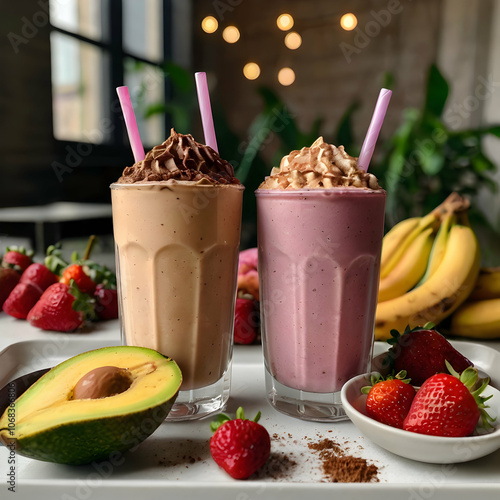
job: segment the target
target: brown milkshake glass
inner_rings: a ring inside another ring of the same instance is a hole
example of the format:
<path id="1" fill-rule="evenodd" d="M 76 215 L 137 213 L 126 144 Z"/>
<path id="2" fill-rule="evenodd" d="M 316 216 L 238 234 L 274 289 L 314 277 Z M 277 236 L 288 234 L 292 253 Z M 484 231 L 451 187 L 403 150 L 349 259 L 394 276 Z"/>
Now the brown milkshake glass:
<path id="1" fill-rule="evenodd" d="M 238 255 L 243 187 L 235 177 L 231 165 L 223 160 L 209 147 L 199 144 L 189 135 L 176 134 L 173 130 L 171 137 L 148 153 L 143 161 L 125 169 L 121 179 L 111 187 L 122 341 L 127 345 L 142 346 L 152 348 L 175 360 L 182 369 L 183 382 L 177 399 L 167 419 L 172 420 L 196 419 L 221 410 L 229 397 Z"/>

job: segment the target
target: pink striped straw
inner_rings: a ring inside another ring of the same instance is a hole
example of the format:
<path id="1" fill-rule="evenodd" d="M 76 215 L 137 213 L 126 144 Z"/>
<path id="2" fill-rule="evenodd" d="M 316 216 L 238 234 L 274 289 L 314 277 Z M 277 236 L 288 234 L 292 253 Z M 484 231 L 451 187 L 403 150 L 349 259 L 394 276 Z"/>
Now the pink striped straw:
<path id="1" fill-rule="evenodd" d="M 209 146 L 217 152 L 218 150 L 215 132 L 208 88 L 206 74 L 205 72 L 196 72 L 195 77 L 200 111 L 205 140 L 205 144 Z"/>
<path id="2" fill-rule="evenodd" d="M 362 170 L 367 171 L 374 151 L 379 134 L 381 129 L 392 94 L 392 91 L 387 89 L 382 88 L 380 92 L 370 124 L 362 146 L 358 161 L 358 168 Z"/>
<path id="3" fill-rule="evenodd" d="M 144 149 L 141 141 L 133 108 L 130 97 L 129 91 L 127 86 L 121 86 L 116 89 L 120 102 L 125 121 L 126 127 L 135 162 L 138 162 L 143 160 L 145 156 Z"/>

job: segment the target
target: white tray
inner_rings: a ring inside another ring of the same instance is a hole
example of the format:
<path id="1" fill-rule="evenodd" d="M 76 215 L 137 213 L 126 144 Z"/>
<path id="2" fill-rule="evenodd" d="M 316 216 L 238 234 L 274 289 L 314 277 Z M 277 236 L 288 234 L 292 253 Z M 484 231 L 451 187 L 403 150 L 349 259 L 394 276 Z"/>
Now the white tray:
<path id="1" fill-rule="evenodd" d="M 284 453 L 298 464 L 280 477 L 260 477 L 242 481 L 233 480 L 211 460 L 208 445 L 210 436 L 209 419 L 190 423 L 164 423 L 150 438 L 123 456 L 123 463 L 97 466 L 66 466 L 36 461 L 17 456 L 15 465 L 16 483 L 16 500 L 75 499 L 107 500 L 111 498 L 130 500 L 156 498 L 237 500 L 266 499 L 304 500 L 305 496 L 320 499 L 339 498 L 381 500 L 470 499 L 472 494 L 481 499 L 498 500 L 500 493 L 500 450 L 475 462 L 453 465 L 431 465 L 400 458 L 370 442 L 348 421 L 335 424 L 322 424 L 300 421 L 276 412 L 265 400 L 264 373 L 260 346 L 237 346 L 235 350 L 232 390 L 227 412 L 234 412 L 239 405 L 243 406 L 248 417 L 253 417 L 258 410 L 262 411 L 261 422 L 272 435 L 272 454 L 279 459 Z M 19 375 L 41 368 L 52 366 L 75 354 L 106 345 L 112 345 L 113 341 L 99 341 L 95 338 L 66 340 L 54 338 L 50 340 L 31 340 L 10 345 L 0 353 L 0 387 Z M 379 468 L 377 483 L 328 483 L 323 477 L 320 458 L 307 447 L 307 442 L 317 442 L 326 437 L 337 442 L 352 455 L 365 458 Z M 458 342 L 459 349 L 476 364 L 491 375 L 497 387 L 500 382 L 500 352 L 478 344 Z M 9 469 L 7 448 L 0 447 L 0 498 L 8 498 L 7 473 Z M 377 343 L 376 351 L 380 352 L 384 346 Z"/>

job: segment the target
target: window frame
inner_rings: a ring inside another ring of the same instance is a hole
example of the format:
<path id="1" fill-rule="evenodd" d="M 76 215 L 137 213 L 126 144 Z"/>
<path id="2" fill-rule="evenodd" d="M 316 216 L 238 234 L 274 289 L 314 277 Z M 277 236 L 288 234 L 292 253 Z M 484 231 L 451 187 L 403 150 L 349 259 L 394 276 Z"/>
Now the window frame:
<path id="1" fill-rule="evenodd" d="M 122 0 L 109 0 L 103 4 L 103 24 L 106 23 L 109 35 L 107 40 L 96 40 L 54 25 L 50 22 L 50 32 L 56 32 L 81 42 L 89 44 L 109 54 L 109 81 L 106 98 L 110 108 L 110 141 L 101 145 L 84 141 L 74 141 L 58 139 L 54 136 L 53 116 L 51 120 L 53 137 L 57 156 L 63 160 L 76 151 L 78 156 L 79 166 L 97 167 L 104 166 L 121 166 L 130 161 L 132 155 L 118 98 L 116 92 L 116 87 L 124 85 L 125 67 L 125 60 L 129 58 L 162 69 L 165 62 L 172 59 L 172 0 L 162 0 L 163 16 L 163 60 L 159 62 L 136 55 L 126 51 L 123 46 L 123 9 Z M 164 89 L 165 101 L 171 97 L 171 90 L 168 79 L 164 78 Z M 171 117 L 165 112 L 165 131 L 171 130 Z M 145 148 L 153 145 L 145 144 Z M 51 100 L 53 98 L 51 85 Z"/>

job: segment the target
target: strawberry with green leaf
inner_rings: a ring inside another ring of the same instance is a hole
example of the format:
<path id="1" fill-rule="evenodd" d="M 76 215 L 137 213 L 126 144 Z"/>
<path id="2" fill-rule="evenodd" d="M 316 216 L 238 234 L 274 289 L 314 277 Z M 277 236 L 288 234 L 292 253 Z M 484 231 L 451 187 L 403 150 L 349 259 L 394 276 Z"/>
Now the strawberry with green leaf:
<path id="1" fill-rule="evenodd" d="M 478 389 L 478 373 L 476 368 L 468 367 L 459 375 L 447 361 L 447 368 L 451 373 L 437 373 L 425 381 L 418 391 L 404 421 L 403 429 L 412 432 L 437 436 L 458 437 L 470 436 L 480 421 L 483 427 L 488 428 L 494 420 L 487 412 L 485 402 L 492 397 L 484 397 L 480 396 L 489 383 L 489 379 L 484 379 Z"/>
<path id="2" fill-rule="evenodd" d="M 43 292 L 52 284 L 58 282 L 58 276 L 49 270 L 44 264 L 38 263 L 32 263 L 23 273 L 20 280 L 20 283 L 31 283 L 39 287 Z"/>
<path id="3" fill-rule="evenodd" d="M 33 251 L 31 250 L 27 250 L 23 247 L 12 246 L 10 247 L 6 247 L 6 251 L 4 255 L 2 260 L 1 267 L 10 268 L 15 270 L 22 274 L 28 266 L 32 263 Z"/>
<path id="4" fill-rule="evenodd" d="M 86 320 L 92 320 L 95 316 L 95 303 L 94 299 L 80 291 L 72 279 L 69 286 L 63 283 L 56 283 L 48 287 L 35 305 L 30 311 L 27 317 L 30 324 L 43 330 L 49 330 L 61 332 L 71 332 L 82 326 Z"/>
<path id="5" fill-rule="evenodd" d="M 450 342 L 429 323 L 422 328 L 418 327 L 413 329 L 407 327 L 401 335 L 396 329 L 391 331 L 392 338 L 387 341 L 391 346 L 388 352 L 388 361 L 392 370 L 396 373 L 404 369 L 414 385 L 419 387 L 427 379 L 437 373 L 447 373 L 446 360 L 457 372 L 461 372 L 474 364 L 452 346 Z"/>
<path id="6" fill-rule="evenodd" d="M 246 479 L 263 466 L 266 462 L 270 454 L 270 437 L 268 431 L 258 423 L 260 416 L 260 411 L 253 420 L 245 419 L 243 410 L 240 406 L 236 413 L 236 420 L 224 414 L 220 414 L 216 420 L 211 423 L 211 428 L 214 433 L 210 441 L 210 449 L 213 460 L 232 477 L 236 479 Z"/>
<path id="7" fill-rule="evenodd" d="M 39 286 L 29 282 L 21 283 L 19 282 L 13 289 L 3 304 L 2 308 L 5 313 L 17 319 L 25 319 L 30 311 L 40 298 L 43 292 Z"/>
<path id="8" fill-rule="evenodd" d="M 60 282 L 68 285 L 72 279 L 76 284 L 81 292 L 91 295 L 95 293 L 96 287 L 96 283 L 91 279 L 84 266 L 80 264 L 75 263 L 70 265 L 64 269 L 61 277 Z"/>
<path id="9" fill-rule="evenodd" d="M 366 405 L 366 412 L 368 416 L 384 424 L 402 429 L 404 420 L 409 410 L 416 393 L 415 388 L 409 384 L 410 380 L 406 378 L 406 371 L 401 371 L 394 377 L 389 375 L 385 378 L 377 373 L 371 376 L 371 385 L 361 388 L 362 393 L 367 394 Z"/>

